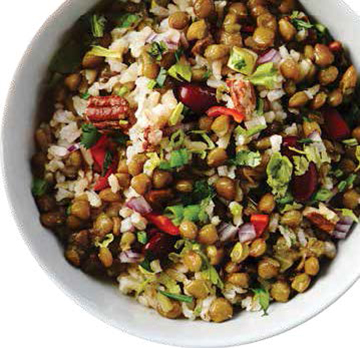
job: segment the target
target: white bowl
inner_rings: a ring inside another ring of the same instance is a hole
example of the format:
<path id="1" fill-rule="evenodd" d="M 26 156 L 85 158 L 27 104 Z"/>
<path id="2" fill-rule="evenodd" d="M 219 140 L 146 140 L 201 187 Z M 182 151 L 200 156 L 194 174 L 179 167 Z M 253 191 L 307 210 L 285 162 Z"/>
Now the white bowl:
<path id="1" fill-rule="evenodd" d="M 100 319 L 119 329 L 140 337 L 166 344 L 191 347 L 213 347 L 239 345 L 267 338 L 293 328 L 314 316 L 338 299 L 360 277 L 360 226 L 355 230 L 346 241 L 340 243 L 338 256 L 324 274 L 308 292 L 295 298 L 287 304 L 275 304 L 270 307 L 269 316 L 263 317 L 258 313 L 249 313 L 243 312 L 231 321 L 220 324 L 215 324 L 198 321 L 194 322 L 183 320 L 172 321 L 160 317 L 155 311 L 144 308 L 132 299 L 120 294 L 115 286 L 108 286 L 91 278 L 69 265 L 64 259 L 62 248 L 55 238 L 40 225 L 38 212 L 30 191 L 31 175 L 29 161 L 33 152 L 33 134 L 36 124 L 36 113 L 42 81 L 51 57 L 58 46 L 62 36 L 80 16 L 92 7 L 98 0 L 68 0 L 49 19 L 35 37 L 23 58 L 17 71 L 9 94 L 2 126 L 3 171 L 9 199 L 22 236 L 40 265 L 61 288 L 82 307 Z M 310 13 L 330 29 L 333 35 L 345 43 L 351 50 L 353 61 L 360 72 L 360 44 L 356 36 L 360 31 L 360 20 L 343 2 L 336 0 L 304 0 L 302 2 Z"/>

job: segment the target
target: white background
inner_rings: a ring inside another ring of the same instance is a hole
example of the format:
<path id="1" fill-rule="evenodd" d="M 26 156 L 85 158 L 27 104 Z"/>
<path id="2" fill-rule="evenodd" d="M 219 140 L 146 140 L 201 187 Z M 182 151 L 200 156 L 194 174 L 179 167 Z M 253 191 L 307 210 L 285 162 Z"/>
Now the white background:
<path id="1" fill-rule="evenodd" d="M 35 346 L 39 348 L 82 347 L 108 347 L 112 346 L 153 348 L 162 346 L 130 336 L 104 324 L 84 311 L 62 293 L 50 280 L 38 265 L 21 239 L 10 212 L 2 185 L 0 189 L 0 262 L 0 334 L 2 347 L 14 347 Z M 252 345 L 257 348 L 272 347 L 282 348 L 289 347 L 338 347 L 346 344 L 349 348 L 359 346 L 359 322 L 360 302 L 358 298 L 360 287 L 359 281 L 342 298 L 323 313 L 299 327 L 281 335 Z M 0 27 L 1 38 L 0 61 L 0 110 L 2 110 L 9 85 L 17 65 L 29 42 L 45 20 L 63 1 L 55 0 L 8 1 L 2 0 Z M 356 0 L 345 0 L 353 9 L 360 13 L 360 3 Z"/>

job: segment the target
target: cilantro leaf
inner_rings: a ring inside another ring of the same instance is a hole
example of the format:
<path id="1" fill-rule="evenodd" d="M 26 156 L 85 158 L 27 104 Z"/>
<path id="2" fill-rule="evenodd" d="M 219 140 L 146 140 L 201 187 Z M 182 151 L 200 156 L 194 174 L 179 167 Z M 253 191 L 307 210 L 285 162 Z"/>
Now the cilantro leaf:
<path id="1" fill-rule="evenodd" d="M 44 195 L 47 191 L 49 187 L 49 183 L 45 180 L 37 178 L 34 178 L 32 184 L 32 194 L 36 197 L 40 197 Z"/>
<path id="2" fill-rule="evenodd" d="M 105 26 L 106 22 L 106 18 L 103 16 L 98 16 L 97 14 L 93 14 L 91 18 L 91 25 L 92 33 L 95 38 L 99 38 L 103 37 L 104 33 Z"/>
<path id="3" fill-rule="evenodd" d="M 103 164 L 102 172 L 102 176 L 105 176 L 114 159 L 112 153 L 109 151 L 107 151 L 105 155 L 104 161 Z"/>
<path id="4" fill-rule="evenodd" d="M 263 316 L 267 316 L 268 315 L 267 311 L 269 307 L 270 303 L 270 295 L 268 291 L 261 288 L 257 289 L 253 289 L 252 291 L 254 292 L 255 296 L 255 300 L 258 300 L 261 307 L 264 312 Z"/>
<path id="5" fill-rule="evenodd" d="M 96 144 L 100 137 L 101 136 L 96 127 L 92 124 L 83 124 L 82 127 L 81 143 L 86 149 L 90 149 L 92 146 Z"/>
<path id="6" fill-rule="evenodd" d="M 129 140 L 129 136 L 119 131 L 117 131 L 113 133 L 111 137 L 113 141 L 114 141 L 118 144 L 124 146 Z"/>
<path id="7" fill-rule="evenodd" d="M 242 150 L 236 154 L 236 158 L 229 161 L 231 165 L 240 166 L 248 166 L 253 168 L 258 166 L 261 162 L 262 156 L 261 158 L 261 154 L 257 151 L 258 152 L 254 152 L 247 150 Z"/>

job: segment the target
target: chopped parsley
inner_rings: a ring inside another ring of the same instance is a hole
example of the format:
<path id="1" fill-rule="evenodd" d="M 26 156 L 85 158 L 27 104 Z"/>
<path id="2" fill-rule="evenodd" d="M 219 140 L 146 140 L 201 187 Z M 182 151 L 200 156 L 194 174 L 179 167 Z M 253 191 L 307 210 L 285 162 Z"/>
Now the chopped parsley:
<path id="1" fill-rule="evenodd" d="M 93 124 L 83 124 L 82 127 L 81 143 L 86 149 L 90 149 L 99 139 L 101 135 Z"/>
<path id="2" fill-rule="evenodd" d="M 269 307 L 270 303 L 270 295 L 268 291 L 263 289 L 264 288 L 258 288 L 260 289 L 255 289 L 251 290 L 255 293 L 254 299 L 259 301 L 259 303 L 264 313 L 263 316 L 267 316 L 268 315 L 267 311 Z"/>
<path id="3" fill-rule="evenodd" d="M 200 222 L 198 221 L 204 222 L 208 219 L 208 215 L 205 211 L 205 207 L 201 204 L 185 206 L 180 204 L 179 205 L 167 207 L 165 210 L 165 215 L 170 218 L 175 225 L 179 226 L 184 220 L 194 222 Z"/>

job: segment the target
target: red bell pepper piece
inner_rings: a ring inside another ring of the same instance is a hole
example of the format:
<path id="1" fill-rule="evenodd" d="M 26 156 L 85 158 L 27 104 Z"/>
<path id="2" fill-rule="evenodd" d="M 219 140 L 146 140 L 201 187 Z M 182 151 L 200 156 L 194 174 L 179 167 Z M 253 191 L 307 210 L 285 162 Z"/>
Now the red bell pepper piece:
<path id="1" fill-rule="evenodd" d="M 145 215 L 146 219 L 154 225 L 160 230 L 170 235 L 176 236 L 180 234 L 179 228 L 173 224 L 173 222 L 167 217 L 163 215 L 151 213 Z"/>
<path id="2" fill-rule="evenodd" d="M 109 144 L 109 140 L 106 135 L 102 135 L 95 145 L 90 149 L 91 154 L 94 160 L 98 167 L 102 168 L 105 158 L 107 150 Z"/>
<path id="3" fill-rule="evenodd" d="M 254 225 L 257 237 L 260 237 L 265 231 L 269 224 L 269 216 L 264 214 L 252 214 L 250 220 L 253 225 Z"/>
<path id="4" fill-rule="evenodd" d="M 244 120 L 245 116 L 244 114 L 240 112 L 235 109 L 233 109 L 221 106 L 213 106 L 215 107 L 211 107 L 207 112 L 207 115 L 210 117 L 218 117 L 222 115 L 225 115 L 233 117 L 234 121 L 238 123 L 242 122 Z"/>
<path id="5" fill-rule="evenodd" d="M 113 162 L 105 174 L 105 175 L 99 178 L 94 187 L 95 192 L 96 191 L 100 191 L 108 187 L 109 187 L 108 178 L 109 178 L 111 174 L 115 173 L 117 168 L 117 162 L 115 159 Z"/>

